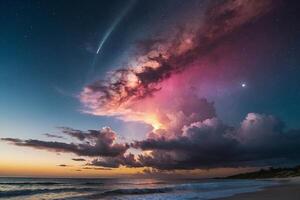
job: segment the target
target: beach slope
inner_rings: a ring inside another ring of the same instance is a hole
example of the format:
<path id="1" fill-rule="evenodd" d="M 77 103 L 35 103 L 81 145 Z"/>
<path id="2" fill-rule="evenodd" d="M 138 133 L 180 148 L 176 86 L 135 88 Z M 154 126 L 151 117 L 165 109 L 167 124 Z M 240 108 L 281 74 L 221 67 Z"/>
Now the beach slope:
<path id="1" fill-rule="evenodd" d="M 299 178 L 298 180 L 293 179 L 288 182 L 283 183 L 277 186 L 267 188 L 261 191 L 250 193 L 239 194 L 231 197 L 221 199 L 224 200 L 300 200 L 300 182 Z"/>

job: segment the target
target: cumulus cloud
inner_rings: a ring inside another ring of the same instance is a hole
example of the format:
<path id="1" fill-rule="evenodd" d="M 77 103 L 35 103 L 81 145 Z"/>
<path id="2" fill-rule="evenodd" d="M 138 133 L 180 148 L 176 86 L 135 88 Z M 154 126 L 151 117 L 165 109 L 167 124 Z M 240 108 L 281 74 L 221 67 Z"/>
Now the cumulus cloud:
<path id="1" fill-rule="evenodd" d="M 80 156 L 118 156 L 123 154 L 130 147 L 126 144 L 120 144 L 115 142 L 116 138 L 116 133 L 112 131 L 112 129 L 106 127 L 100 130 L 90 130 L 86 132 L 74 130 L 69 128 L 64 128 L 63 131 L 64 133 L 76 138 L 82 142 L 76 143 L 68 143 L 52 141 L 48 141 L 34 140 L 30 139 L 28 140 L 24 140 L 12 138 L 2 138 L 3 141 L 9 142 L 17 146 L 21 146 L 30 147 L 37 149 L 43 149 L 51 151 L 59 152 L 72 153 L 76 154 Z"/>
<path id="2" fill-rule="evenodd" d="M 160 169 L 188 169 L 212 167 L 216 165 L 220 166 L 230 161 L 237 151 L 237 141 L 232 139 L 229 135 L 232 128 L 225 125 L 219 120 L 216 118 L 210 118 L 212 119 L 207 119 L 202 122 L 194 122 L 189 125 L 184 125 L 181 130 L 179 136 L 169 139 L 162 134 L 155 138 L 149 138 L 143 141 L 134 142 L 133 146 L 141 148 L 143 150 L 151 150 L 151 154 L 141 155 L 140 154 L 139 159 L 143 165 Z"/>
<path id="3" fill-rule="evenodd" d="M 99 166 L 113 168 L 117 168 L 121 166 L 121 165 L 129 167 L 142 167 L 142 166 L 138 160 L 137 162 L 137 160 L 133 154 L 129 153 L 128 155 L 124 155 L 116 157 L 108 157 L 97 159 L 95 159 L 89 164 L 95 166 Z"/>
<path id="4" fill-rule="evenodd" d="M 243 121 L 240 126 L 236 128 L 225 125 L 217 118 L 206 119 L 206 120 L 192 123 L 188 125 L 184 125 L 181 130 L 181 134 L 174 138 L 166 138 L 162 133 L 154 138 L 151 137 L 143 141 L 138 141 L 132 144 L 134 147 L 149 151 L 151 153 L 139 155 L 139 161 L 144 166 L 165 170 L 166 169 L 188 169 L 205 168 L 226 167 L 255 166 L 273 164 L 277 164 L 281 161 L 290 162 L 299 161 L 299 156 L 297 156 L 300 152 L 299 148 L 300 142 L 300 130 L 293 130 L 285 131 L 283 122 L 273 116 L 254 113 L 249 113 Z"/>

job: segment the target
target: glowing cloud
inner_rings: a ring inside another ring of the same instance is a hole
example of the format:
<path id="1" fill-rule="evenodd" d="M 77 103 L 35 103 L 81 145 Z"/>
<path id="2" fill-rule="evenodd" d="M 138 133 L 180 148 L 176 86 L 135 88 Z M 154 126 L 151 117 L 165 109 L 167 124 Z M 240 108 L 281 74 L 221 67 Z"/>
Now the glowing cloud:
<path id="1" fill-rule="evenodd" d="M 244 25 L 256 19 L 269 12 L 275 5 L 274 1 L 270 0 L 263 1 L 239 0 L 229 0 L 225 1 L 213 1 L 207 10 L 203 19 L 202 23 L 196 24 L 196 23 L 179 30 L 172 35 L 168 35 L 168 39 L 151 39 L 147 42 L 141 43 L 139 47 L 145 54 L 137 56 L 136 61 L 129 66 L 110 72 L 106 80 L 99 80 L 85 87 L 79 97 L 81 101 L 85 106 L 85 111 L 94 115 L 117 116 L 127 120 L 142 121 L 150 124 L 157 129 L 163 125 L 159 120 L 160 115 L 156 117 L 155 108 L 161 109 L 160 101 L 152 102 L 152 106 L 148 104 L 146 99 L 153 98 L 157 92 L 163 89 L 161 85 L 165 80 L 170 79 L 173 75 L 183 71 L 197 61 L 202 59 L 213 51 L 217 47 L 222 44 L 224 39 L 240 29 Z"/>

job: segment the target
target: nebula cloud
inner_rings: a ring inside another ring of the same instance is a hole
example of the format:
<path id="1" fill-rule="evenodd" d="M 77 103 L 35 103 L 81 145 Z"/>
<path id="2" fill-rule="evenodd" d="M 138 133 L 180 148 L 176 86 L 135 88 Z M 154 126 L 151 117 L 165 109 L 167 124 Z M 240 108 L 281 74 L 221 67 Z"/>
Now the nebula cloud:
<path id="1" fill-rule="evenodd" d="M 196 23 L 181 29 L 172 35 L 168 35 L 168 39 L 152 39 L 139 43 L 139 51 L 146 53 L 137 57 L 136 62 L 129 66 L 121 67 L 120 69 L 110 72 L 106 80 L 100 80 L 90 84 L 84 88 L 80 95 L 80 100 L 85 106 L 85 111 L 95 115 L 114 116 L 118 116 L 124 119 L 145 122 L 149 124 L 154 123 L 148 117 L 148 111 L 140 109 L 140 105 L 146 98 L 153 97 L 157 92 L 161 90 L 161 83 L 166 80 L 190 67 L 195 62 L 206 56 L 223 42 L 226 38 L 230 36 L 240 29 L 245 25 L 269 12 L 275 6 L 277 1 L 268 0 L 264 1 L 242 0 L 226 0 L 224 1 L 211 1 L 211 5 L 207 9 L 202 23 Z"/>

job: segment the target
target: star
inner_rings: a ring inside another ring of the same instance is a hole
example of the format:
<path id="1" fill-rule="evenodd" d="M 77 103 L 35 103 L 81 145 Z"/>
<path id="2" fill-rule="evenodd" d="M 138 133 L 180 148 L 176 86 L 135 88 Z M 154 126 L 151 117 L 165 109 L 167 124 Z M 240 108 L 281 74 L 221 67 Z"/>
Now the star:
<path id="1" fill-rule="evenodd" d="M 245 82 L 240 85 L 244 88 L 247 86 Z"/>

